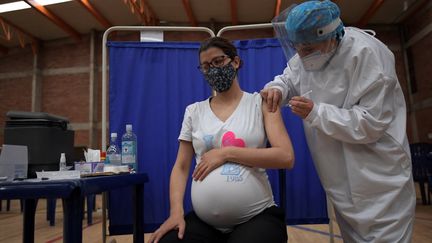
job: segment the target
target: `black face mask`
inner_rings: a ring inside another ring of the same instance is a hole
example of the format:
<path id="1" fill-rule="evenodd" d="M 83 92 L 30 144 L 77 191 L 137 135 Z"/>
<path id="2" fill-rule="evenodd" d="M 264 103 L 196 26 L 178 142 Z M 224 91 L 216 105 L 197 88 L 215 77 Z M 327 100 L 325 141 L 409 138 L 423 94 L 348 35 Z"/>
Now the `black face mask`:
<path id="1" fill-rule="evenodd" d="M 222 67 L 210 67 L 207 73 L 203 74 L 205 78 L 209 84 L 216 92 L 220 93 L 229 90 L 232 85 L 233 81 L 234 77 L 235 79 L 236 71 L 235 69 L 230 63 Z"/>

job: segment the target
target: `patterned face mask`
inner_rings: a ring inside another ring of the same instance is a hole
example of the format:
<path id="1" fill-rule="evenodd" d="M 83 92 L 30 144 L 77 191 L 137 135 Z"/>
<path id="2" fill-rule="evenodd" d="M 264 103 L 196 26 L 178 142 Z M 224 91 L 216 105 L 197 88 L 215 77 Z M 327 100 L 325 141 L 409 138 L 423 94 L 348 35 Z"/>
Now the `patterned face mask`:
<path id="1" fill-rule="evenodd" d="M 222 67 L 210 67 L 207 73 L 203 74 L 205 78 L 209 84 L 216 92 L 220 93 L 229 90 L 233 82 L 234 77 L 235 79 L 236 71 L 235 69 L 230 63 Z"/>

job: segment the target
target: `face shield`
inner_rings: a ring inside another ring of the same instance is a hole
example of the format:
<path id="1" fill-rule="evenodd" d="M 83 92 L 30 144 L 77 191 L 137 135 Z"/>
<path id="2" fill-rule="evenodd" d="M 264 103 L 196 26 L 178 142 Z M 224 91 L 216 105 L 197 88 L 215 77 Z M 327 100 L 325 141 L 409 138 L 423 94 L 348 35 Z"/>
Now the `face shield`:
<path id="1" fill-rule="evenodd" d="M 273 18 L 271 22 L 274 30 L 283 50 L 284 54 L 288 62 L 296 53 L 296 49 L 295 51 L 294 46 L 288 37 L 289 35 L 285 26 L 288 15 L 290 12 L 297 4 L 294 4 L 289 7 L 283 11 L 277 16 Z"/>
<path id="2" fill-rule="evenodd" d="M 340 14 L 337 5 L 329 1 L 310 1 L 297 5 L 293 5 L 283 11 L 271 21 L 278 39 L 288 60 L 297 53 L 302 62 L 304 68 L 308 71 L 315 71 L 323 69 L 334 55 L 337 46 L 344 33 L 342 22 L 339 17 Z"/>

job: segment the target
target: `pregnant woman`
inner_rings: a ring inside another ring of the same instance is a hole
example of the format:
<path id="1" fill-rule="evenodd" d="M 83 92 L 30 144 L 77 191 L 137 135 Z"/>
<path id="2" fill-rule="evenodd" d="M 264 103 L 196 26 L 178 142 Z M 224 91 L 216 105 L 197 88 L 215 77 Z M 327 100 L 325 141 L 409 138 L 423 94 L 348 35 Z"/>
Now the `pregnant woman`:
<path id="1" fill-rule="evenodd" d="M 170 217 L 151 236 L 149 242 L 160 243 L 192 242 L 197 243 L 260 243 L 264 242 L 281 243 L 287 241 L 287 234 L 283 210 L 276 206 L 265 168 L 293 168 L 294 158 L 292 145 L 284 125 L 280 111 L 271 114 L 258 93 L 251 94 L 241 90 L 237 78 L 237 73 L 242 63 L 236 49 L 230 41 L 219 37 L 213 37 L 203 42 L 199 50 L 200 70 L 211 87 L 218 94 L 206 100 L 189 105 L 186 109 L 179 139 L 179 148 L 175 164 L 172 170 L 170 182 Z M 196 165 L 192 175 L 193 179 L 191 191 L 193 210 L 185 215 L 183 205 L 186 184 L 194 155 L 196 156 Z M 272 147 L 266 147 L 268 140 Z"/>

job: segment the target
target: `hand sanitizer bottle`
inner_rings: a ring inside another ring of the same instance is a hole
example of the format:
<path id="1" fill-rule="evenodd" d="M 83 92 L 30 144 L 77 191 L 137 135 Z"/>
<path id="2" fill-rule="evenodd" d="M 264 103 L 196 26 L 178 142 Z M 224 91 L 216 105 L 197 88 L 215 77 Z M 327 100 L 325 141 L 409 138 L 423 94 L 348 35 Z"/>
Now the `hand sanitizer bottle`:
<path id="1" fill-rule="evenodd" d="M 67 169 L 65 154 L 66 153 L 61 153 L 61 155 L 59 165 L 59 171 L 66 171 Z"/>
<path id="2" fill-rule="evenodd" d="M 122 148 L 121 161 L 122 165 L 128 165 L 129 169 L 130 170 L 137 171 L 137 139 L 136 135 L 132 132 L 132 125 L 127 123 L 126 128 L 126 132 L 122 137 Z"/>
<path id="3" fill-rule="evenodd" d="M 118 146 L 116 141 L 117 139 L 117 133 L 111 133 L 111 139 L 110 144 L 106 152 L 107 156 L 106 157 L 106 163 L 108 164 L 117 165 L 121 165 L 121 152 Z"/>

